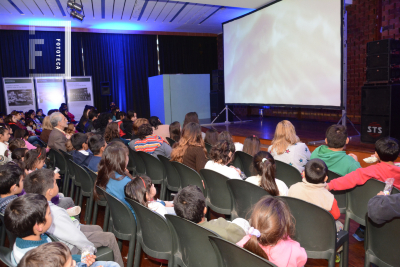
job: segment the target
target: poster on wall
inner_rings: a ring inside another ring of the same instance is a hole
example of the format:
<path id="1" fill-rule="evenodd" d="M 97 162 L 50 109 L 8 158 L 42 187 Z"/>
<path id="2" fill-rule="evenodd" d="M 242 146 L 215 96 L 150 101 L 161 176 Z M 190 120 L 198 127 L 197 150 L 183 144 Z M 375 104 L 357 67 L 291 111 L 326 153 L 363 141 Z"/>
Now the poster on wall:
<path id="1" fill-rule="evenodd" d="M 94 106 L 93 102 L 93 98 L 92 77 L 90 76 L 82 76 L 78 77 L 72 77 L 70 79 L 65 80 L 66 87 L 67 97 L 68 102 L 67 103 L 69 112 L 75 115 L 75 121 L 79 121 L 83 113 L 84 107 L 87 105 Z"/>
<path id="2" fill-rule="evenodd" d="M 62 103 L 66 103 L 64 91 L 64 84 L 62 78 L 35 78 L 36 88 L 36 92 L 38 107 L 39 109 L 43 109 L 43 111 L 46 115 L 49 110 L 54 109 L 58 109 Z"/>
<path id="3" fill-rule="evenodd" d="M 26 112 L 32 109 L 36 111 L 36 105 L 34 87 L 33 78 L 3 78 L 3 84 L 5 100 L 6 104 L 7 114 L 9 114 L 14 110 Z"/>

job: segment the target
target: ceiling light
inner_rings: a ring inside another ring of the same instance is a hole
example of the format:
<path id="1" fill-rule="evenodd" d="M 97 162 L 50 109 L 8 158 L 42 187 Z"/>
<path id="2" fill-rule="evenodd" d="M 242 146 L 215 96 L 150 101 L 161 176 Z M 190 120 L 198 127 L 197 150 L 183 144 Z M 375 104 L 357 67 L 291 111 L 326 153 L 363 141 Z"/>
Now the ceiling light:
<path id="1" fill-rule="evenodd" d="M 76 3 L 75 2 L 75 1 L 70 0 L 67 2 L 67 6 L 72 9 L 74 9 L 78 11 L 82 11 L 83 7 L 83 6 Z"/>

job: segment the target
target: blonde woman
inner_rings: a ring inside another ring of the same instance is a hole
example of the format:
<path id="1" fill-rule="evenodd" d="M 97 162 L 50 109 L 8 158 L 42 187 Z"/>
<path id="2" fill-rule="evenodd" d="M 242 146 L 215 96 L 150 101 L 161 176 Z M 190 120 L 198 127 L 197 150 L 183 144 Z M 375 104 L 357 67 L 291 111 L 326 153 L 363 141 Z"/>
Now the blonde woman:
<path id="1" fill-rule="evenodd" d="M 40 139 L 47 144 L 49 139 L 49 136 L 53 128 L 52 124 L 50 122 L 50 116 L 46 116 L 43 120 L 42 127 L 42 133 L 40 135 Z"/>
<path id="2" fill-rule="evenodd" d="M 296 168 L 301 172 L 304 170 L 304 167 L 310 158 L 311 154 L 306 144 L 301 142 L 299 138 L 296 134 L 295 129 L 293 125 L 290 121 L 284 120 L 278 123 L 271 145 L 268 150 L 275 159 L 286 163 Z"/>

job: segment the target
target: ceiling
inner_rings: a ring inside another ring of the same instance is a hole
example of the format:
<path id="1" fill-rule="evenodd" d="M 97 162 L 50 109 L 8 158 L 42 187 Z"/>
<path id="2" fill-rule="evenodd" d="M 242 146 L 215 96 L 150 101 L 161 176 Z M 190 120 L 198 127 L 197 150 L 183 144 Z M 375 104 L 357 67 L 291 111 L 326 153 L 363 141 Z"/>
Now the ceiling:
<path id="1" fill-rule="evenodd" d="M 67 0 L 0 0 L 0 25 L 29 25 L 43 21 L 72 20 L 72 27 L 93 29 L 94 30 L 104 30 L 117 31 L 121 30 L 183 32 L 200 33 L 207 33 L 218 34 L 222 32 L 222 23 L 247 13 L 255 9 L 273 1 L 274 0 L 205 0 L 185 1 L 153 0 L 77 0 L 77 3 L 83 3 L 85 18 L 82 22 L 78 20 L 70 18 L 67 8 Z"/>

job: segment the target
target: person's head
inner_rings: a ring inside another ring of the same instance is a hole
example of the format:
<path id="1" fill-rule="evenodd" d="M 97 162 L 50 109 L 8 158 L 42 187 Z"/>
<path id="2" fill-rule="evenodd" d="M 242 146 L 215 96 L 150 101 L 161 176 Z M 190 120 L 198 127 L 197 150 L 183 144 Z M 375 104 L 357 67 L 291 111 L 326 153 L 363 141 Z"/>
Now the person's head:
<path id="1" fill-rule="evenodd" d="M 125 192 L 125 196 L 147 207 L 148 205 L 147 203 L 153 199 L 156 194 L 156 190 L 154 186 L 154 185 L 149 177 L 144 175 L 136 175 L 133 180 L 132 180 L 127 184 L 126 185 L 124 190 Z"/>
<path id="2" fill-rule="evenodd" d="M 76 267 L 76 262 L 72 258 L 71 251 L 66 245 L 61 242 L 49 242 L 51 243 L 46 243 L 28 251 L 20 261 L 17 267 Z"/>
<path id="3" fill-rule="evenodd" d="M 140 119 L 136 119 L 133 124 L 133 131 L 135 135 L 138 135 L 138 130 L 141 125 L 145 124 L 149 124 L 149 121 L 147 119 L 143 118 L 138 118 Z"/>
<path id="4" fill-rule="evenodd" d="M 29 136 L 29 132 L 25 129 L 24 129 L 19 128 L 15 130 L 14 134 L 14 138 L 23 139 L 27 140 Z"/>
<path id="5" fill-rule="evenodd" d="M 98 175 L 95 184 L 94 190 L 96 199 L 98 195 L 96 191 L 96 185 L 104 189 L 105 189 L 110 179 L 116 179 L 114 174 L 131 177 L 131 175 L 126 170 L 129 160 L 129 151 L 126 145 L 123 142 L 115 141 L 108 144 L 104 151 L 98 167 Z"/>
<path id="6" fill-rule="evenodd" d="M 107 145 L 103 136 L 97 134 L 88 139 L 88 146 L 89 148 L 95 156 L 102 155 Z"/>
<path id="7" fill-rule="evenodd" d="M 60 111 L 57 109 L 51 109 L 50 111 L 49 109 L 47 116 L 51 116 L 53 113 L 58 112 Z"/>
<path id="8" fill-rule="evenodd" d="M 133 121 L 133 122 L 137 120 L 137 115 L 135 111 L 133 110 L 128 110 L 127 113 L 127 119 Z"/>
<path id="9" fill-rule="evenodd" d="M 149 120 L 149 121 L 151 125 L 152 126 L 156 129 L 158 129 L 158 126 L 163 124 L 161 123 L 160 119 L 156 116 L 151 116 Z"/>
<path id="10" fill-rule="evenodd" d="M 59 193 L 59 188 L 56 182 L 56 179 L 59 179 L 60 175 L 52 170 L 45 168 L 41 168 L 43 169 L 36 170 L 27 175 L 24 179 L 24 188 L 27 193 L 39 194 L 45 196 L 48 201 L 49 201 Z"/>
<path id="11" fill-rule="evenodd" d="M 43 110 L 41 109 L 37 109 L 36 114 L 38 116 L 43 116 L 44 114 L 43 115 Z"/>
<path id="12" fill-rule="evenodd" d="M 170 138 L 177 142 L 179 142 L 179 141 L 181 137 L 181 127 L 179 122 L 177 120 L 169 125 L 169 128 Z"/>
<path id="13" fill-rule="evenodd" d="M 120 138 L 119 131 L 119 126 L 117 122 L 112 122 L 108 124 L 105 130 L 104 137 L 107 143 L 112 141 L 112 140 L 116 138 Z"/>
<path id="14" fill-rule="evenodd" d="M 70 134 L 68 135 L 73 135 L 75 132 L 75 125 L 72 123 L 68 123 L 68 126 L 64 129 L 65 133 Z"/>
<path id="15" fill-rule="evenodd" d="M 13 200 L 7 207 L 5 211 L 4 218 L 6 229 L 20 238 L 24 238 L 35 235 L 36 236 L 43 234 L 49 229 L 52 223 L 52 217 L 47 199 L 43 195 L 37 194 L 30 194 L 28 193 Z"/>
<path id="16" fill-rule="evenodd" d="M 268 256 L 260 246 L 274 246 L 281 240 L 287 240 L 293 237 L 295 229 L 294 220 L 289 208 L 285 202 L 282 199 L 270 196 L 264 196 L 254 206 L 250 220 L 249 220 L 251 227 L 259 231 L 260 236 L 252 235 L 248 241 L 244 246 L 244 248 L 255 254 L 268 260 Z"/>
<path id="17" fill-rule="evenodd" d="M 260 151 L 254 155 L 253 160 L 253 167 L 256 172 L 261 178 L 260 187 L 261 187 L 268 192 L 273 196 L 279 196 L 279 190 L 276 184 L 275 179 L 276 168 L 275 161 L 271 154 L 265 151 Z"/>
<path id="18" fill-rule="evenodd" d="M 97 110 L 93 109 L 94 110 L 89 110 L 88 117 L 89 120 L 92 121 L 96 120 L 98 118 L 99 114 L 99 112 Z"/>
<path id="19" fill-rule="evenodd" d="M 19 161 L 24 162 L 25 158 L 24 160 L 26 154 L 28 151 L 28 149 L 26 148 L 16 148 L 12 153 L 11 158 L 12 158 L 14 162 L 18 162 Z M 25 164 L 24 167 L 25 169 Z"/>
<path id="20" fill-rule="evenodd" d="M 308 161 L 304 169 L 304 174 L 305 178 L 308 183 L 317 184 L 325 183 L 328 178 L 328 169 L 324 161 L 320 159 L 313 159 L 309 161 Z"/>
<path id="21" fill-rule="evenodd" d="M 64 109 L 68 110 L 68 107 L 66 103 L 61 103 L 60 108 L 60 109 Z"/>
<path id="22" fill-rule="evenodd" d="M 0 195 L 4 195 L 9 194 L 16 195 L 21 193 L 23 189 L 23 183 L 24 171 L 17 165 L 11 162 L 4 165 L 0 165 Z"/>
<path id="23" fill-rule="evenodd" d="M 43 120 L 42 127 L 42 129 L 50 130 L 54 130 L 52 129 L 54 128 L 50 122 L 50 116 L 46 116 Z"/>
<path id="24" fill-rule="evenodd" d="M 235 147 L 233 142 L 225 141 L 218 141 L 212 148 L 209 153 L 210 159 L 217 163 L 224 165 L 226 165 L 230 163 L 233 159 L 235 152 Z"/>
<path id="25" fill-rule="evenodd" d="M 375 143 L 375 155 L 381 160 L 379 161 L 388 162 L 394 162 L 399 155 L 399 142 L 397 139 L 389 137 L 385 137 L 380 139 Z"/>
<path id="26" fill-rule="evenodd" d="M 252 156 L 253 156 L 260 151 L 260 140 L 257 136 L 253 135 L 254 136 L 250 136 L 245 139 L 243 147 L 243 152 L 244 152 Z"/>
<path id="27" fill-rule="evenodd" d="M 8 124 L 12 123 L 16 123 L 17 122 L 16 115 L 10 114 L 6 116 L 4 120 L 4 123 Z"/>
<path id="28" fill-rule="evenodd" d="M 101 113 L 95 121 L 94 120 L 93 126 L 96 130 L 100 130 L 105 129 L 110 122 L 112 122 L 112 114 L 107 112 L 102 112 L 104 113 Z"/>
<path id="29" fill-rule="evenodd" d="M 129 135 L 133 134 L 133 122 L 130 120 L 124 120 L 122 124 L 123 126 L 123 130 L 125 134 L 131 134 Z"/>
<path id="30" fill-rule="evenodd" d="M 126 113 L 124 112 L 117 112 L 116 115 L 116 120 L 122 120 L 126 117 Z"/>
<path id="31" fill-rule="evenodd" d="M 173 202 L 174 204 L 174 208 L 176 215 L 183 218 L 195 223 L 199 223 L 202 222 L 206 212 L 206 203 L 205 198 L 201 190 L 198 186 L 194 185 L 189 185 L 178 192 L 175 197 Z"/>
<path id="32" fill-rule="evenodd" d="M 0 142 L 5 143 L 3 142 L 8 142 L 10 138 L 10 133 L 8 129 L 8 128 L 4 127 L 6 126 L 0 125 Z"/>
<path id="33" fill-rule="evenodd" d="M 63 130 L 66 126 L 67 127 L 68 120 L 67 119 L 62 113 L 58 112 L 55 112 L 50 115 L 50 122 L 53 127 L 53 128 L 57 128 L 56 127 Z"/>
<path id="34" fill-rule="evenodd" d="M 283 120 L 277 124 L 273 139 L 271 143 L 272 148 L 278 155 L 283 154 L 289 145 L 292 145 L 297 143 L 301 141 L 300 140 L 296 134 L 295 128 L 291 122 L 286 120 Z"/>
<path id="35" fill-rule="evenodd" d="M 22 116 L 20 112 L 19 114 L 19 112 L 15 110 L 13 111 L 9 114 L 14 116 L 13 120 L 14 119 L 17 121 L 21 120 Z"/>
<path id="36" fill-rule="evenodd" d="M 145 140 L 146 136 L 148 136 L 153 134 L 153 129 L 151 125 L 149 124 L 145 124 L 141 125 L 138 129 L 138 133 L 137 134 L 139 138 L 143 140 L 144 138 Z"/>
<path id="37" fill-rule="evenodd" d="M 88 143 L 87 145 L 88 139 L 88 138 L 86 134 L 77 132 L 79 133 L 72 134 L 70 141 L 71 139 L 72 146 L 73 146 L 75 150 L 87 150 L 88 148 Z"/>
<path id="38" fill-rule="evenodd" d="M 25 113 L 22 111 L 18 111 L 18 112 L 23 120 L 24 118 L 25 120 Z"/>
<path id="39" fill-rule="evenodd" d="M 183 128 L 185 128 L 186 124 L 190 123 L 191 122 L 197 123 L 199 124 L 198 114 L 195 112 L 190 112 L 186 114 L 185 117 L 183 125 Z"/>
<path id="40" fill-rule="evenodd" d="M 218 131 L 214 128 L 209 129 L 206 133 L 206 135 L 204 141 L 209 144 L 213 146 L 214 145 L 218 142 Z"/>
<path id="41" fill-rule="evenodd" d="M 33 127 L 34 125 L 34 121 L 30 118 L 26 118 L 25 122 L 25 126 Z"/>
<path id="42" fill-rule="evenodd" d="M 11 141 L 10 141 L 9 145 L 9 149 L 13 154 L 14 152 L 17 148 L 26 148 L 26 144 L 25 141 L 19 138 L 15 138 Z"/>
<path id="43" fill-rule="evenodd" d="M 38 149 L 33 149 L 28 151 L 25 155 L 25 161 L 24 159 L 25 165 L 25 167 L 27 170 L 31 170 L 42 169 L 45 163 L 46 157 L 46 149 L 41 147 L 36 148 Z"/>
<path id="44" fill-rule="evenodd" d="M 347 130 L 347 127 L 343 125 L 338 125 L 336 124 L 329 127 L 326 132 L 326 136 L 325 141 L 328 147 L 331 148 L 342 148 L 349 142 Z"/>

